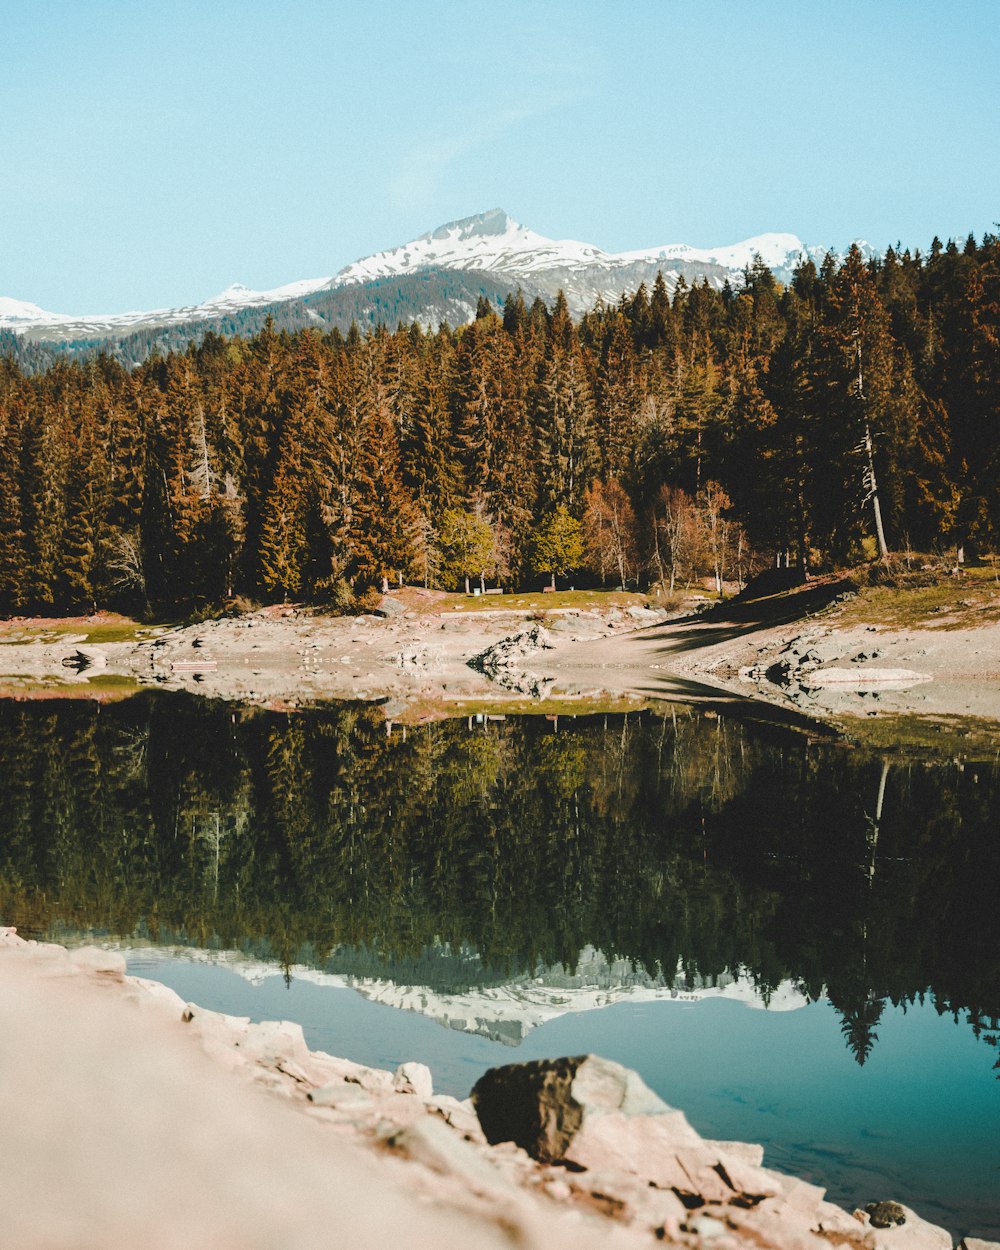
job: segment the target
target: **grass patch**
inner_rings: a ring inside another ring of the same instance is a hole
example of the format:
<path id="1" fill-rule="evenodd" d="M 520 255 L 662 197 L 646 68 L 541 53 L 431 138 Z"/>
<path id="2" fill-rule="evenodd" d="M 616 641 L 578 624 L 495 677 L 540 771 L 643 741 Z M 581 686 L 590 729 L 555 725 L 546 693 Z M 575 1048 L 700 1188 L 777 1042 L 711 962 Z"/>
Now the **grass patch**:
<path id="1" fill-rule="evenodd" d="M 569 609 L 602 611 L 614 608 L 622 609 L 637 606 L 647 606 L 652 602 L 646 594 L 627 591 L 577 590 L 563 590 L 554 592 L 526 592 L 497 595 L 468 595 L 445 592 L 433 592 L 411 599 L 402 592 L 394 593 L 393 597 L 398 598 L 408 606 L 426 614 L 447 615 L 469 612 L 505 612 L 544 613 L 548 611 Z"/>
<path id="2" fill-rule="evenodd" d="M 55 644 L 69 637 L 74 638 L 84 645 L 99 645 L 136 642 L 154 637 L 168 626 L 153 624 L 143 624 L 129 618 L 109 614 L 94 618 L 47 619 L 43 618 L 17 619 L 0 624 L 0 645 Z"/>
<path id="3" fill-rule="evenodd" d="M 839 626 L 876 624 L 892 628 L 963 629 L 1000 622 L 1000 584 L 992 567 L 966 569 L 953 575 L 925 571 L 895 576 L 891 581 L 861 587 L 856 596 L 830 610 L 827 618 Z"/>

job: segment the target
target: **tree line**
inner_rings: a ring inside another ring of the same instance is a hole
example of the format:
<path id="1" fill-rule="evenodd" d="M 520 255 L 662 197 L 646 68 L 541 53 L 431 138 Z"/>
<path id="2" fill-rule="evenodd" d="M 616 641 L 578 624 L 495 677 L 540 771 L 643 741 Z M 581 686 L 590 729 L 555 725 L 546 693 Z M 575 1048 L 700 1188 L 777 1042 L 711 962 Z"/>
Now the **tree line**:
<path id="1" fill-rule="evenodd" d="M 99 605 L 154 611 L 220 603 L 236 595 L 347 605 L 367 589 L 400 577 L 446 588 L 486 579 L 512 585 L 582 574 L 614 584 L 682 583 L 710 575 L 721 586 L 776 561 L 802 570 L 877 556 L 880 536 L 893 550 L 994 549 L 1000 528 L 1000 240 L 989 235 L 916 253 L 895 249 L 867 262 L 855 247 L 842 260 L 804 261 L 784 288 L 759 259 L 739 286 L 656 282 L 573 320 L 562 295 L 550 307 L 512 293 L 501 308 L 484 295 L 474 321 L 463 327 L 276 331 L 269 322 L 252 339 L 207 333 L 200 343 L 127 368 L 109 357 L 56 362 L 30 375 L 9 355 L 0 362 L 0 608 L 72 611 Z"/>

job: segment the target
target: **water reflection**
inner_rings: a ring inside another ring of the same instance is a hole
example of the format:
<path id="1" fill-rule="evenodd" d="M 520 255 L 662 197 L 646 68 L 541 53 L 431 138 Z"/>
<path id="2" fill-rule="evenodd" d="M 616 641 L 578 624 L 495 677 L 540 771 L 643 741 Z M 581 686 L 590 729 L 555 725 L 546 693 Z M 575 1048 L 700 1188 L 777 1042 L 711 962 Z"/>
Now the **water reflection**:
<path id="1" fill-rule="evenodd" d="M 594 984 L 579 955 L 601 960 L 607 985 L 691 992 L 738 983 L 766 1003 L 791 991 L 807 1000 L 826 994 L 841 1016 L 845 1041 L 860 1064 L 871 1054 L 884 1008 L 932 996 L 939 1010 L 956 1014 L 995 1047 L 1000 1009 L 1000 771 L 995 764 L 907 763 L 690 710 L 559 720 L 459 721 L 388 732 L 379 710 L 361 704 L 287 715 L 150 693 L 115 705 L 57 702 L 0 704 L 0 918 L 32 933 L 85 930 L 207 949 L 230 948 L 252 959 L 454 996 L 561 978 Z"/>

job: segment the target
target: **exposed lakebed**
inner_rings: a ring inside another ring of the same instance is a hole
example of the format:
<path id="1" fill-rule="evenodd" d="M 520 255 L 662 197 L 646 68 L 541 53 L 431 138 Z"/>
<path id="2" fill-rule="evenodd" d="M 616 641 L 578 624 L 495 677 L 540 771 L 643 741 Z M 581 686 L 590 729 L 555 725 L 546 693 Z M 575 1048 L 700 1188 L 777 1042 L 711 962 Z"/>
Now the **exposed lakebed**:
<path id="1" fill-rule="evenodd" d="M 909 761 L 691 710 L 573 718 L 453 721 L 389 732 L 379 710 L 355 704 L 287 715 L 151 693 L 119 704 L 0 702 L 0 919 L 28 936 L 93 937 L 133 948 L 132 970 L 161 979 L 202 1005 L 239 1014 L 300 1019 L 312 1046 L 378 1065 L 411 1058 L 429 1063 L 441 1088 L 463 1095 L 484 1068 L 520 1057 L 597 1050 L 634 1067 L 706 1135 L 764 1141 L 771 1164 L 814 1178 L 846 1205 L 894 1196 L 955 1231 L 995 1237 L 1000 1229 L 1000 1093 L 995 1046 L 1000 1000 L 1000 770 L 995 763 Z"/>

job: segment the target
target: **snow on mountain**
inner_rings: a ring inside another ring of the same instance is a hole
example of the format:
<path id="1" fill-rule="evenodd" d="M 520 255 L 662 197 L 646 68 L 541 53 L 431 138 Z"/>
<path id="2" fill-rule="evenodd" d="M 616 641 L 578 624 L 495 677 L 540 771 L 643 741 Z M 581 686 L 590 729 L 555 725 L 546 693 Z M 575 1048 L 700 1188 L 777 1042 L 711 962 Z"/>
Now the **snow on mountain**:
<path id="1" fill-rule="evenodd" d="M 17 329 L 24 325 L 36 324 L 40 322 L 47 323 L 59 320 L 60 315 L 50 313 L 42 309 L 37 305 L 7 297 L 0 297 L 0 327 Z"/>
<path id="2" fill-rule="evenodd" d="M 701 249 L 678 243 L 612 254 L 580 241 L 548 239 L 515 221 L 501 208 L 446 224 L 403 245 L 354 261 L 334 276 L 303 280 L 259 292 L 237 283 L 202 303 L 143 312 L 78 316 L 48 312 L 33 304 L 0 296 L 0 326 L 34 339 L 91 340 L 221 318 L 248 308 L 269 306 L 343 288 L 438 271 L 482 273 L 550 299 L 563 289 L 573 313 L 589 310 L 599 297 L 611 302 L 662 272 L 671 290 L 682 275 L 690 282 L 705 279 L 719 288 L 727 279 L 736 286 L 757 254 L 785 282 L 805 254 L 820 259 L 826 249 L 806 247 L 795 234 L 766 233 L 719 249 Z M 434 324 L 441 319 L 429 308 L 427 322 Z"/>
<path id="3" fill-rule="evenodd" d="M 338 286 L 389 276 L 438 268 L 478 270 L 515 274 L 528 274 L 558 266 L 585 267 L 604 264 L 608 256 L 596 247 L 570 240 L 552 241 L 517 223 L 500 208 L 447 224 L 404 245 L 357 261 L 341 270 L 332 281 Z"/>
<path id="4" fill-rule="evenodd" d="M 535 274 L 560 267 L 573 270 L 622 269 L 637 263 L 698 264 L 716 266 L 739 274 L 758 252 L 769 266 L 784 266 L 804 253 L 804 244 L 793 234 L 765 234 L 734 245 L 712 250 L 698 249 L 682 244 L 610 254 L 594 246 L 573 240 L 550 240 L 517 223 L 500 208 L 447 224 L 407 244 L 354 262 L 335 275 L 335 286 L 437 267 L 469 269 L 516 274 Z"/>
<path id="5" fill-rule="evenodd" d="M 31 331 L 34 338 L 44 337 L 38 332 L 51 329 L 60 341 L 119 336 L 137 331 L 218 318 L 248 307 L 263 306 L 303 297 L 328 285 L 330 278 L 299 280 L 262 292 L 234 283 L 217 295 L 199 304 L 170 308 L 109 314 L 70 315 L 47 312 L 36 305 L 0 296 L 0 327 L 19 332 Z"/>
<path id="6" fill-rule="evenodd" d="M 294 978 L 319 985 L 352 989 L 370 1001 L 421 1014 L 448 1028 L 482 1036 L 509 1045 L 518 1045 L 531 1030 L 562 1015 L 604 1008 L 619 1003 L 672 1002 L 680 1005 L 715 999 L 738 1002 L 752 1008 L 786 1012 L 808 1005 L 809 999 L 795 982 L 784 981 L 765 999 L 753 981 L 743 973 L 687 988 L 680 974 L 674 979 L 637 974 L 629 960 L 609 960 L 593 947 L 585 947 L 573 972 L 559 965 L 499 986 L 470 987 L 465 993 L 442 993 L 426 987 L 326 971 L 298 964 L 286 970 Z M 182 946 L 137 947 L 124 942 L 101 943 L 126 955 L 131 974 L 156 977 L 158 964 L 177 961 L 220 966 L 255 984 L 287 972 L 276 963 L 251 958 L 239 951 L 195 948 Z"/>

